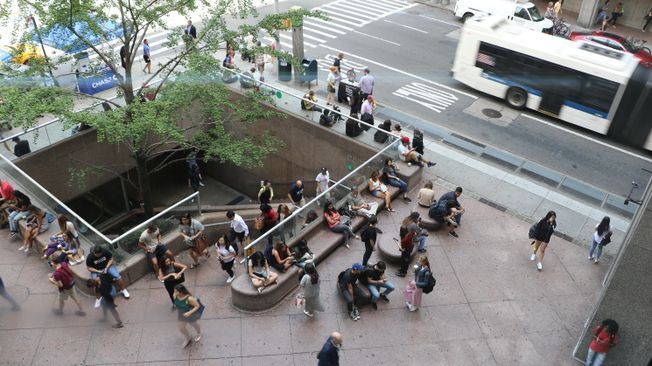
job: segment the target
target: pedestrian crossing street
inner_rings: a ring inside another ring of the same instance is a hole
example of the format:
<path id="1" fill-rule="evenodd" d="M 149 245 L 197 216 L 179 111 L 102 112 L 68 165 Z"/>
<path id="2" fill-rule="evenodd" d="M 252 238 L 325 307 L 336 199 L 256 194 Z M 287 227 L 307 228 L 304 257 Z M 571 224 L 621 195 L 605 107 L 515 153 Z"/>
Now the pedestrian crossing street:
<path id="1" fill-rule="evenodd" d="M 404 11 L 418 5 L 399 0 L 338 0 L 310 9 L 323 11 L 330 19 L 328 21 L 316 18 L 308 18 L 304 20 L 303 30 L 304 46 L 308 48 L 316 48 L 320 44 L 347 34 L 353 32 L 366 25 L 395 13 Z M 292 39 L 291 30 L 279 33 L 280 41 L 279 49 L 291 52 L 292 48 Z M 274 41 L 272 37 L 264 37 L 265 44 L 270 44 Z"/>

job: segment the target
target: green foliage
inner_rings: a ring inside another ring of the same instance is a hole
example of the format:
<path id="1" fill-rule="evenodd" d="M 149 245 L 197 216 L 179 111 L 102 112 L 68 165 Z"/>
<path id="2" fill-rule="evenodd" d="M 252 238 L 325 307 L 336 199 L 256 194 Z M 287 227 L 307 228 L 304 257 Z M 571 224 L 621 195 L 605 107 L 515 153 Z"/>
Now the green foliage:
<path id="1" fill-rule="evenodd" d="M 6 128 L 20 126 L 26 129 L 32 127 L 36 124 L 39 117 L 47 115 L 55 116 L 59 116 L 72 109 L 74 97 L 72 93 L 63 89 L 55 87 L 29 87 L 29 88 L 18 86 L 0 86 L 0 122 Z"/>

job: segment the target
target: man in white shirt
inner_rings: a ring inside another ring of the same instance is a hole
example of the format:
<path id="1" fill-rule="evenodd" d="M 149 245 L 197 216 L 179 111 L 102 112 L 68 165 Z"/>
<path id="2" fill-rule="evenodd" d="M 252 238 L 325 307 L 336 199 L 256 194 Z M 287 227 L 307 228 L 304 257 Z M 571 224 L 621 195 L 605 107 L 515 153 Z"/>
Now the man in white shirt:
<path id="1" fill-rule="evenodd" d="M 320 172 L 316 177 L 315 179 L 317 183 L 316 192 L 316 196 L 317 196 L 328 189 L 329 185 L 330 178 L 328 170 L 324 167 L 325 168 L 321 168 Z M 325 200 L 330 200 L 330 194 L 328 193 L 324 196 Z"/>
<path id="2" fill-rule="evenodd" d="M 246 223 L 240 215 L 236 214 L 231 210 L 229 210 L 226 215 L 230 220 L 230 237 L 233 242 L 235 238 L 239 239 L 241 245 L 245 240 L 245 238 L 249 237 L 249 231 L 248 227 Z"/>
<path id="3" fill-rule="evenodd" d="M 163 256 L 173 257 L 172 253 L 165 244 L 161 243 L 161 235 L 158 227 L 152 224 L 144 231 L 142 233 L 139 239 L 138 246 L 145 251 L 146 256 L 150 261 L 154 269 L 155 273 L 158 273 L 159 265 L 158 267 L 158 262 L 163 260 Z"/>
<path id="4" fill-rule="evenodd" d="M 409 141 L 410 143 L 410 138 L 405 136 L 401 138 L 401 143 L 398 147 L 399 156 L 401 160 L 406 162 L 409 166 L 412 164 L 416 164 L 423 168 L 425 162 L 429 168 L 437 164 L 426 159 L 420 154 L 416 152 L 414 148 L 410 148 Z"/>

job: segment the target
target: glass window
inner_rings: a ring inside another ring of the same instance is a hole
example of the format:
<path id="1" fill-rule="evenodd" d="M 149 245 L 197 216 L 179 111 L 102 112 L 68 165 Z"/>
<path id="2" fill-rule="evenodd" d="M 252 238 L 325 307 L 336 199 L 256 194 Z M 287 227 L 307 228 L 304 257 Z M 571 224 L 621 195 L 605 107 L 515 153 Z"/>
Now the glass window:
<path id="1" fill-rule="evenodd" d="M 517 17 L 525 19 L 529 21 L 530 21 L 530 17 L 528 11 L 524 8 L 520 6 L 517 6 L 514 15 Z"/>
<path id="2" fill-rule="evenodd" d="M 528 9 L 531 19 L 536 22 L 541 21 L 544 19 L 543 15 L 542 17 L 537 7 L 535 6 L 533 6 Z"/>

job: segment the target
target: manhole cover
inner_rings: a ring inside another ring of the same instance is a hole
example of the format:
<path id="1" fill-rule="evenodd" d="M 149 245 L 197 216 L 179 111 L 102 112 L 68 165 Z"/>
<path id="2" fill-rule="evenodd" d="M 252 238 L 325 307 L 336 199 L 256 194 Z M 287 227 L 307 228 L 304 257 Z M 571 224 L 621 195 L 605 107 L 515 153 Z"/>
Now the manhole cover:
<path id="1" fill-rule="evenodd" d="M 482 108 L 482 113 L 486 116 L 490 118 L 501 118 L 502 116 L 501 112 L 498 111 L 493 109 L 487 108 L 483 109 Z"/>

